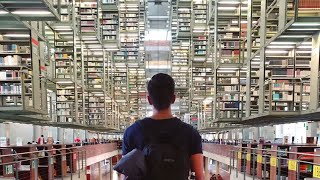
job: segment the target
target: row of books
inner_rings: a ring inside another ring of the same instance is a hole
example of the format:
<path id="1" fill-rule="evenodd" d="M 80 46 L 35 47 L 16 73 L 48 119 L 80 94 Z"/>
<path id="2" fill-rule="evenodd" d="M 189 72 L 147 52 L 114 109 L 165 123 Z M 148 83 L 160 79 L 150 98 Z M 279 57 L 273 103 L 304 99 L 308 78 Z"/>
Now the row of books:
<path id="1" fill-rule="evenodd" d="M 18 71 L 7 70 L 5 71 L 1 71 L 0 74 L 0 80 L 9 80 L 16 79 L 20 79 L 20 72 Z"/>
<path id="2" fill-rule="evenodd" d="M 0 65 L 30 65 L 31 61 L 31 59 L 29 58 L 21 58 L 21 57 L 17 55 L 13 55 L 13 56 L 0 57 Z"/>
<path id="3" fill-rule="evenodd" d="M 0 45 L 0 51 L 3 52 L 7 52 L 22 53 L 30 53 L 30 46 L 22 46 L 14 44 L 9 44 L 11 45 Z"/>
<path id="4" fill-rule="evenodd" d="M 102 0 L 102 3 L 105 4 L 113 4 L 117 2 L 116 0 Z"/>
<path id="5" fill-rule="evenodd" d="M 138 27 L 121 27 L 120 30 L 124 31 L 128 30 L 131 31 L 138 30 Z"/>
<path id="6" fill-rule="evenodd" d="M 0 94 L 20 94 L 22 93 L 22 89 L 21 84 L 16 84 L 2 83 L 0 86 Z"/>
<path id="7" fill-rule="evenodd" d="M 118 24 L 118 20 L 114 19 L 110 19 L 112 20 L 104 20 L 103 19 L 102 24 Z"/>
<path id="8" fill-rule="evenodd" d="M 131 18 L 129 17 L 133 18 L 138 17 L 136 13 L 127 13 L 125 14 L 120 14 L 120 17 L 123 18 Z"/>

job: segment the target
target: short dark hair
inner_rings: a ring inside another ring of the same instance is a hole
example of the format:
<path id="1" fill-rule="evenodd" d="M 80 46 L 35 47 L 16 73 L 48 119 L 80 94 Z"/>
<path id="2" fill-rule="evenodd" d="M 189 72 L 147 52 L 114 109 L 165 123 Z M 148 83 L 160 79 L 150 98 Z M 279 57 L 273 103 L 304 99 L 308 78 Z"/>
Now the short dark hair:
<path id="1" fill-rule="evenodd" d="M 175 84 L 173 79 L 170 75 L 162 73 L 157 73 L 159 74 L 154 75 L 148 83 L 147 89 L 148 91 L 149 96 L 155 109 L 159 110 L 163 110 L 169 108 L 172 102 L 172 99 L 174 95 L 175 88 Z"/>

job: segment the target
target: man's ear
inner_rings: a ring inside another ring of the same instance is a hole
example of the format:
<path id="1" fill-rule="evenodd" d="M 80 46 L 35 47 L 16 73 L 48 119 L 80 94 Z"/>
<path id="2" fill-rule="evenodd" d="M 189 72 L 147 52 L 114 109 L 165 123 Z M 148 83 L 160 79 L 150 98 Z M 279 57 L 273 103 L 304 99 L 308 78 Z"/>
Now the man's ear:
<path id="1" fill-rule="evenodd" d="M 150 97 L 151 96 L 147 96 L 147 98 L 149 105 L 153 105 L 152 101 Z"/>
<path id="2" fill-rule="evenodd" d="M 171 100 L 171 104 L 175 104 L 174 103 L 176 99 L 176 95 L 174 94 Z"/>

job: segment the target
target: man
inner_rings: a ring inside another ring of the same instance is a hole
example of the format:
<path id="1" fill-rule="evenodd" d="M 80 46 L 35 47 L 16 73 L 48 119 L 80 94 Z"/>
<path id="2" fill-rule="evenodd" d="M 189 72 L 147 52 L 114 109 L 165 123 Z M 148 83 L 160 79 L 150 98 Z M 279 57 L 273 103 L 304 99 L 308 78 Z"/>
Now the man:
<path id="1" fill-rule="evenodd" d="M 191 126 L 174 117 L 171 111 L 171 106 L 175 101 L 175 88 L 174 81 L 170 75 L 160 73 L 153 76 L 149 82 L 147 87 L 148 93 L 147 99 L 149 103 L 153 108 L 153 112 L 152 116 L 136 122 L 125 131 L 122 149 L 123 156 L 135 149 L 138 149 L 144 151 L 147 161 L 147 180 L 165 179 L 168 180 L 184 180 L 188 179 L 190 169 L 195 172 L 196 180 L 204 180 L 203 160 L 201 138 L 198 132 Z M 161 154 L 160 157 L 153 157 Z M 184 163 L 180 163 L 185 159 Z M 170 165 L 170 169 L 166 167 Z M 159 149 L 154 149 L 156 147 Z"/>
<path id="2" fill-rule="evenodd" d="M 41 137 L 39 137 L 37 142 L 38 142 L 39 145 L 41 145 L 45 144 L 44 137 L 44 135 L 41 135 Z"/>

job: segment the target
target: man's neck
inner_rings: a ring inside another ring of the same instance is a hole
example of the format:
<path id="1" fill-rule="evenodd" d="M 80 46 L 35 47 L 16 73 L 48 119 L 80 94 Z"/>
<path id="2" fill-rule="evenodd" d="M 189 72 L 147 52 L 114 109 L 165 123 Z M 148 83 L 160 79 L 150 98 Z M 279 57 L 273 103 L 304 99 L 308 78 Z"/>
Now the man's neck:
<path id="1" fill-rule="evenodd" d="M 153 109 L 153 116 L 152 114 L 151 118 L 157 120 L 161 120 L 173 118 L 173 116 L 171 112 L 171 108 L 167 108 L 169 109 L 162 110 L 158 111 L 160 110 Z"/>

